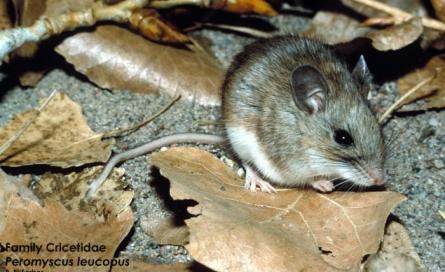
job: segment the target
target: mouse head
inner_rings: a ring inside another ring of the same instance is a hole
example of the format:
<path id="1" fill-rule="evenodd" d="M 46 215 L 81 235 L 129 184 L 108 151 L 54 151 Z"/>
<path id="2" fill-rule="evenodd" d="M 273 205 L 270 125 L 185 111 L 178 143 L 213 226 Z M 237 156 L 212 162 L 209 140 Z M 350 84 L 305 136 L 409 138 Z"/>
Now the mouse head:
<path id="1" fill-rule="evenodd" d="M 371 85 L 371 77 L 363 56 L 361 56 L 353 71 L 345 73 L 342 67 L 336 67 L 327 71 L 320 71 L 312 65 L 302 65 L 293 70 L 291 78 L 291 86 L 293 98 L 296 106 L 309 120 L 302 125 L 302 129 L 307 135 L 303 142 L 311 167 L 316 174 L 333 178 L 343 178 L 363 186 L 381 185 L 384 181 L 383 169 L 384 157 L 384 147 L 381 129 L 367 102 L 367 95 Z"/>

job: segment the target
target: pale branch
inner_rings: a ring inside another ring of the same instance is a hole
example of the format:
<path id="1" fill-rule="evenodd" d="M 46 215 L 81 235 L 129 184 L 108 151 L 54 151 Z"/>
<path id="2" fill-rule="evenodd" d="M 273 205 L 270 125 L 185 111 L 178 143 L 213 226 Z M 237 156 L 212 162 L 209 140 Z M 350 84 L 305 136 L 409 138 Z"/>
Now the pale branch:
<path id="1" fill-rule="evenodd" d="M 393 17 L 398 21 L 407 21 L 415 16 L 400 9 L 394 7 L 374 0 L 350 0 L 351 2 L 355 2 L 366 6 L 385 13 Z M 445 24 L 437 20 L 425 17 L 421 17 L 422 23 L 425 27 L 441 31 L 445 31 Z"/>
<path id="2" fill-rule="evenodd" d="M 436 76 L 436 74 L 425 79 L 417 84 L 413 87 L 401 97 L 386 110 L 383 115 L 379 118 L 379 122 L 382 123 L 385 119 L 388 116 L 394 112 L 408 97 L 419 90 L 428 83 L 433 80 Z"/>
<path id="3" fill-rule="evenodd" d="M 42 17 L 29 27 L 21 27 L 9 29 L 0 32 L 0 64 L 6 55 L 27 42 L 35 42 L 43 40 L 60 33 L 85 26 L 91 26 L 101 21 L 128 22 L 133 10 L 149 5 L 150 0 L 126 0 L 114 5 L 106 5 L 100 1 L 96 2 L 91 8 L 81 11 L 64 14 L 53 17 Z"/>
<path id="4" fill-rule="evenodd" d="M 269 38 L 273 36 L 273 34 L 272 33 L 259 30 L 247 27 L 237 26 L 228 25 L 224 24 L 200 23 L 202 24 L 197 24 L 197 25 L 185 30 L 186 31 L 194 30 L 199 28 L 206 27 L 212 27 L 217 29 L 226 30 L 227 30 L 244 34 L 254 37 L 259 38 Z"/>
<path id="5" fill-rule="evenodd" d="M 131 133 L 135 131 L 149 123 L 158 117 L 172 107 L 181 97 L 180 95 L 176 95 L 170 102 L 154 115 L 146 119 L 140 123 L 134 126 L 127 128 L 120 128 L 107 132 L 103 134 L 102 138 L 119 137 L 123 135 L 121 134 L 127 133 Z"/>
<path id="6" fill-rule="evenodd" d="M 204 7 L 209 7 L 212 1 L 208 0 L 172 0 L 164 1 L 166 0 L 160 1 L 151 1 L 150 3 L 150 7 L 157 9 L 170 8 L 175 6 L 184 5 L 192 5 Z"/>

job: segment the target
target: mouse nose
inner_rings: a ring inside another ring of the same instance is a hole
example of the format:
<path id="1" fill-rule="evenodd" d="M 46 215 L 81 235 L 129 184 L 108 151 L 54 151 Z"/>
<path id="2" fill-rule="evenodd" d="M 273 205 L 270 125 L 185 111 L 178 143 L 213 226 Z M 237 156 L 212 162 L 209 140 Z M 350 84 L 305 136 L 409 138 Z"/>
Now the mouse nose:
<path id="1" fill-rule="evenodd" d="M 374 169 L 370 169 L 369 168 L 368 173 L 371 178 L 371 183 L 375 185 L 383 185 L 385 183 L 384 180 L 383 176 L 380 171 Z"/>

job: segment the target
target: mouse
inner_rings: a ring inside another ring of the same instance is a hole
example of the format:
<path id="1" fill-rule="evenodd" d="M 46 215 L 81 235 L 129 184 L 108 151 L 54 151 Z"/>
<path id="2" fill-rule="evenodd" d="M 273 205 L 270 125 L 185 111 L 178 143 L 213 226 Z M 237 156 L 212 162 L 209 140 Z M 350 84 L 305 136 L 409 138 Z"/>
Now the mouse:
<path id="1" fill-rule="evenodd" d="M 359 186 L 367 187 L 384 184 L 384 168 L 385 146 L 381 127 L 368 102 L 367 95 L 372 87 L 372 76 L 362 55 L 350 72 L 344 59 L 336 54 L 331 47 L 315 39 L 287 35 L 258 40 L 247 46 L 235 56 L 226 73 L 222 86 L 222 120 L 225 130 L 224 135 L 212 135 L 196 133 L 189 133 L 169 135 L 113 156 L 108 162 L 99 176 L 90 184 L 86 196 L 91 197 L 106 179 L 115 165 L 126 160 L 148 153 L 167 145 L 181 143 L 196 143 L 217 144 L 228 143 L 229 148 L 245 169 L 245 188 L 251 191 L 276 192 L 275 185 L 287 187 L 309 186 L 321 192 L 331 192 L 335 187 L 333 181 L 337 179 L 343 179 Z"/>
<path id="2" fill-rule="evenodd" d="M 253 190 L 258 186 L 262 191 L 271 192 L 275 190 L 271 183 L 290 187 L 308 185 L 322 192 L 331 192 L 334 188 L 333 180 L 340 178 L 361 186 L 383 185 L 384 181 L 384 168 L 385 147 L 381 128 L 368 103 L 367 96 L 372 87 L 372 76 L 362 55 L 351 72 L 345 61 L 335 53 L 332 48 L 314 39 L 303 38 L 294 36 L 283 36 L 253 43 L 235 57 L 227 72 L 223 86 L 223 117 L 228 140 L 235 153 L 240 159 L 246 171 L 245 187 Z"/>

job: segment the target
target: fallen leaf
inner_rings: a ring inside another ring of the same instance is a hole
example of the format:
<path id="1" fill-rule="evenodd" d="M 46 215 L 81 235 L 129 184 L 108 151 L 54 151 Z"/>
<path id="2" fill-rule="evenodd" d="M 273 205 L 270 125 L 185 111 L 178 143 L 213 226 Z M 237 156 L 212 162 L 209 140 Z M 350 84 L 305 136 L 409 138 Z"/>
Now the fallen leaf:
<path id="1" fill-rule="evenodd" d="M 420 18 L 416 17 L 403 23 L 380 30 L 376 30 L 371 28 L 362 26 L 359 21 L 351 17 L 339 13 L 323 11 L 319 11 L 313 19 L 309 27 L 303 34 L 306 36 L 311 36 L 316 37 L 326 43 L 331 45 L 348 42 L 358 38 L 369 38 L 372 42 L 373 47 L 380 51 L 396 50 L 404 47 L 416 41 L 423 34 L 423 27 Z"/>
<path id="2" fill-rule="evenodd" d="M 109 260 L 113 258 L 115 251 L 120 243 L 130 230 L 133 224 L 133 214 L 129 208 L 115 217 L 108 218 L 105 222 L 96 220 L 94 215 L 88 213 L 68 211 L 59 203 L 52 201 L 47 201 L 43 207 L 32 201 L 24 201 L 13 195 L 6 210 L 6 218 L 5 229 L 0 235 L 0 240 L 4 246 L 8 243 L 12 245 L 29 245 L 33 243 L 38 246 L 43 246 L 43 250 L 38 253 L 34 251 L 24 252 L 1 251 L 0 256 L 5 262 L 3 266 L 11 271 L 24 267 L 28 270 L 61 271 L 109 271 L 110 265 L 101 265 L 103 260 Z M 55 246 L 50 244 L 67 244 L 77 246 L 78 244 L 99 246 L 104 245 L 104 251 L 92 252 L 79 250 L 64 252 L 50 252 Z M 53 260 L 62 258 L 66 265 L 44 265 L 43 260 Z M 99 265 L 79 265 L 79 259 L 86 260 L 99 260 Z M 24 260 L 39 259 L 43 261 L 30 263 L 25 266 Z M 14 264 L 6 259 L 22 261 L 21 265 Z"/>
<path id="3" fill-rule="evenodd" d="M 445 21 L 445 0 L 431 0 L 431 3 L 435 11 L 436 16 L 440 19 L 440 20 Z"/>
<path id="4" fill-rule="evenodd" d="M 390 211 L 395 205 L 404 199 L 402 195 L 392 192 L 378 192 L 356 193 L 335 192 L 328 194 L 320 194 L 310 190 L 300 190 L 296 189 L 280 191 L 276 194 L 254 193 L 244 189 L 242 185 L 243 181 L 220 161 L 207 152 L 194 148 L 173 148 L 150 155 L 151 162 L 160 169 L 160 173 L 170 180 L 172 199 L 192 199 L 200 203 L 187 210 L 197 216 L 185 221 L 190 230 L 190 242 L 186 247 L 194 259 L 212 269 L 219 271 L 303 271 L 336 271 L 341 270 L 358 271 L 363 256 L 376 252 L 382 239 L 385 222 Z"/>
<path id="5" fill-rule="evenodd" d="M 221 66 L 207 55 L 151 42 L 122 28 L 115 26 L 99 26 L 95 31 L 86 33 L 79 33 L 66 39 L 56 48 L 57 52 L 65 57 L 78 71 L 103 88 L 109 88 L 119 90 L 129 90 L 138 92 L 151 93 L 165 92 L 172 96 L 178 93 L 189 99 L 195 99 L 198 103 L 208 105 L 220 105 L 220 87 L 224 72 Z"/>
<path id="6" fill-rule="evenodd" d="M 102 134 L 95 133 L 89 128 L 78 104 L 74 103 L 69 97 L 62 93 L 57 93 L 27 130 L 0 156 L 0 164 L 6 166 L 10 166 L 14 167 L 28 165 L 44 164 L 66 168 L 94 162 L 104 162 L 108 160 L 114 140 L 110 139 L 106 140 L 102 140 Z M 36 114 L 36 110 L 30 110 L 17 115 L 2 128 L 0 130 L 0 146 L 18 132 L 22 126 Z"/>
<path id="7" fill-rule="evenodd" d="M 50 173 L 44 173 L 34 191 L 37 196 L 43 200 L 51 200 L 59 202 L 65 206 L 69 210 L 90 211 L 99 216 L 108 215 L 110 210 L 118 215 L 129 207 L 134 196 L 134 192 L 127 189 L 129 185 L 123 181 L 124 170 L 121 168 L 114 168 L 112 172 L 91 200 L 85 200 L 84 197 L 90 182 L 101 173 L 103 167 L 96 166 L 96 167 L 87 168 L 79 172 L 73 172 L 68 174 Z"/>
<path id="8" fill-rule="evenodd" d="M 9 13 L 10 5 L 11 4 L 10 1 L 5 0 L 0 2 L 0 30 L 6 29 L 12 27 L 11 14 Z"/>
<path id="9" fill-rule="evenodd" d="M 418 17 L 425 16 L 429 16 L 428 11 L 422 0 L 379 0 L 379 2 L 383 3 L 389 6 L 397 8 Z M 342 0 L 342 3 L 357 12 L 367 17 L 372 20 L 385 19 L 389 19 L 393 21 L 393 23 L 399 24 L 402 23 L 401 18 L 391 17 L 386 13 L 358 2 L 359 1 L 346 0 Z M 427 28 L 423 28 L 423 32 L 420 38 L 420 45 L 423 49 L 427 49 L 431 47 L 440 50 L 445 48 L 445 37 L 441 31 L 439 31 Z M 413 32 L 408 34 L 412 36 Z"/>
<path id="10" fill-rule="evenodd" d="M 422 35 L 423 31 L 423 27 L 422 22 L 420 17 L 414 17 L 414 18 L 397 25 L 389 27 L 379 31 L 370 32 L 367 36 L 373 41 L 372 44 L 374 48 L 381 51 L 396 50 L 404 47 L 414 42 Z"/>
<path id="11" fill-rule="evenodd" d="M 139 272 L 137 271 L 144 272 L 181 272 L 194 271 L 190 266 L 190 264 L 186 263 L 164 264 L 153 264 L 145 262 L 142 260 L 134 259 L 130 259 L 130 266 L 126 267 L 113 267 L 112 272 L 121 272 L 134 271 Z"/>
<path id="12" fill-rule="evenodd" d="M 358 21 L 346 15 L 339 13 L 324 11 L 318 11 L 309 25 L 308 29 L 303 33 L 306 36 L 311 36 L 316 37 L 320 39 L 325 43 L 333 45 L 336 44 L 350 41 L 358 37 L 362 37 L 366 35 L 370 30 L 370 28 L 361 26 Z"/>
<path id="13" fill-rule="evenodd" d="M 170 43 L 180 43 L 191 42 L 188 36 L 181 33 L 177 30 L 170 24 L 162 19 L 160 15 L 156 10 L 152 9 L 140 9 L 132 12 L 129 22 L 131 26 L 145 37 L 153 41 L 163 42 Z"/>
<path id="14" fill-rule="evenodd" d="M 142 219 L 140 225 L 143 230 L 149 235 L 153 237 L 158 244 L 184 245 L 188 242 L 189 234 L 188 229 L 186 225 L 180 225 L 175 222 L 174 218 L 170 217 L 163 218 L 159 217 L 151 217 Z"/>
<path id="15" fill-rule="evenodd" d="M 422 98 L 422 104 L 414 105 L 407 108 L 401 108 L 400 111 L 424 110 L 429 109 L 437 109 L 445 107 L 445 55 L 441 56 L 435 56 L 431 59 L 428 62 L 425 66 L 405 75 L 398 80 L 398 85 L 401 96 L 402 95 L 409 91 L 413 87 L 426 78 L 436 75 L 434 79 L 422 87 L 416 92 L 408 97 L 403 103 L 404 106 Z"/>
<path id="16" fill-rule="evenodd" d="M 13 176 L 8 175 L 0 168 L 0 233 L 3 231 L 5 222 L 5 212 L 9 202 L 10 197 L 17 194 L 23 196 L 21 197 L 29 200 L 38 201 L 35 195 L 26 187 L 23 184 L 19 179 Z"/>
<path id="17" fill-rule="evenodd" d="M 238 0 L 232 1 L 220 0 L 216 0 L 211 2 L 211 7 L 215 9 L 222 9 L 230 12 L 237 13 L 255 13 L 263 15 L 272 16 L 279 15 L 268 2 L 264 0 Z"/>
<path id="18" fill-rule="evenodd" d="M 425 271 L 420 259 L 409 237 L 408 231 L 399 223 L 392 221 L 386 228 L 381 247 L 379 252 L 369 257 L 366 262 L 364 270 L 369 272 L 392 271 L 399 271 L 410 272 Z"/>

